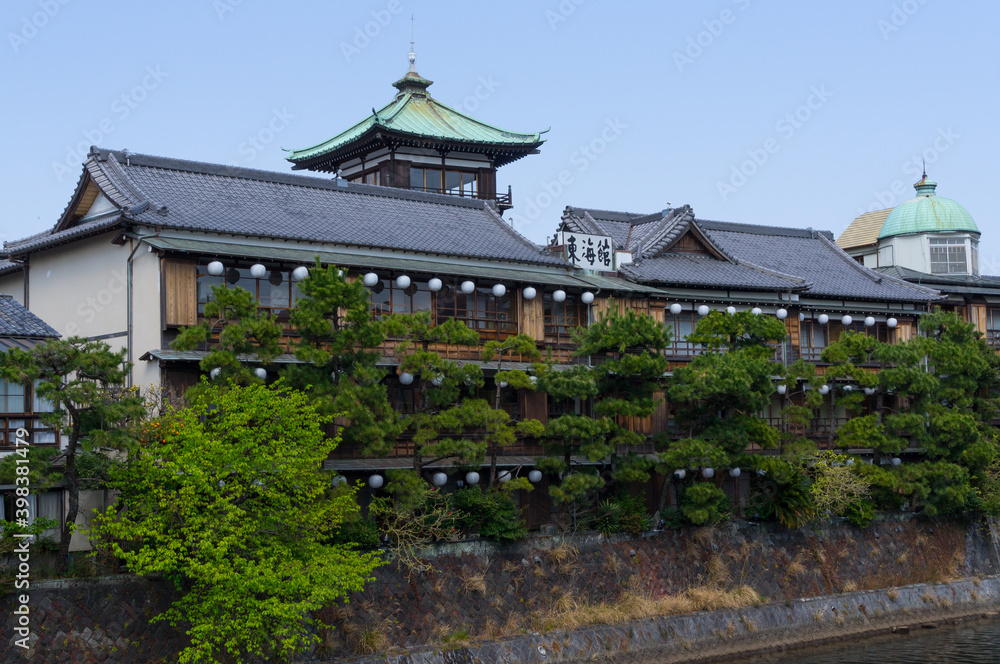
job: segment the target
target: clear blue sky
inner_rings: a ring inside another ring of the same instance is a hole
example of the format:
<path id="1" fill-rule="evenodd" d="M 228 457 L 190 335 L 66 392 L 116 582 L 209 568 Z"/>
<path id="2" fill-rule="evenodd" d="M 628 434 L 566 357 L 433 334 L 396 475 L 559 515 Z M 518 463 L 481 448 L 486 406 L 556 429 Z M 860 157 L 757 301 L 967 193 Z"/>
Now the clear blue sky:
<path id="1" fill-rule="evenodd" d="M 78 148 L 96 144 L 144 153 L 288 171 L 281 148 L 302 148 L 326 140 L 392 99 L 391 83 L 406 71 L 411 12 L 416 15 L 417 66 L 437 99 L 514 132 L 551 129 L 540 153 L 500 169 L 499 184 L 513 186 L 515 226 L 538 243 L 552 233 L 566 204 L 649 213 L 687 203 L 703 218 L 842 231 L 861 210 L 894 205 L 912 196 L 922 154 L 939 193 L 965 204 L 981 228 L 984 271 L 1000 275 L 1000 235 L 993 193 L 1000 150 L 998 95 L 1000 3 L 930 0 L 849 0 L 833 3 L 749 0 L 614 3 L 591 0 L 479 2 L 190 0 L 155 3 L 70 0 L 7 0 L 1 5 L 3 93 L 0 99 L 7 155 L 0 166 L 5 202 L 0 220 L 0 239 L 14 239 L 51 226 L 66 204 L 80 172 Z"/>

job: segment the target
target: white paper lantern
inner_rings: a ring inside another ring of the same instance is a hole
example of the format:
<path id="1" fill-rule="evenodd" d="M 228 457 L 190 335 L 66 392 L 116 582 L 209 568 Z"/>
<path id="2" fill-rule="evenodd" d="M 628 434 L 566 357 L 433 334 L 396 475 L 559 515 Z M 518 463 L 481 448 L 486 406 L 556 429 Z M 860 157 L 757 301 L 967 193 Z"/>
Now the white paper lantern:
<path id="1" fill-rule="evenodd" d="M 498 386 L 502 389 L 507 387 L 509 382 L 501 380 L 498 384 Z"/>
<path id="2" fill-rule="evenodd" d="M 503 297 L 506 293 L 506 287 L 502 284 L 497 284 L 492 287 L 492 292 L 495 297 Z"/>
<path id="3" fill-rule="evenodd" d="M 876 321 L 875 321 L 874 317 L 869 316 L 864 319 L 864 323 L 866 327 L 870 327 L 874 326 Z"/>
<path id="4" fill-rule="evenodd" d="M 898 322 L 896 318 L 890 318 L 886 320 L 887 327 L 891 328 L 895 328 L 897 326 Z"/>
<path id="5" fill-rule="evenodd" d="M 265 369 L 259 367 L 254 370 L 255 375 L 262 380 L 266 379 L 267 373 Z"/>
<path id="6" fill-rule="evenodd" d="M 565 291 L 561 290 L 557 290 L 553 292 L 552 297 L 553 301 L 557 302 L 561 302 L 565 301 L 566 297 Z"/>
<path id="7" fill-rule="evenodd" d="M 826 325 L 829 321 L 829 316 L 825 314 L 820 314 L 822 315 L 819 315 L 817 320 L 820 325 Z"/>
<path id="8" fill-rule="evenodd" d="M 440 487 L 447 483 L 447 475 L 442 472 L 436 472 L 432 477 L 432 483 L 436 486 Z"/>
<path id="9" fill-rule="evenodd" d="M 679 303 L 675 303 L 670 305 L 669 309 L 671 314 L 676 315 L 680 314 L 682 311 L 682 307 Z"/>
<path id="10" fill-rule="evenodd" d="M 741 474 L 741 469 L 737 467 L 729 470 L 729 475 L 734 478 L 739 477 Z"/>
<path id="11" fill-rule="evenodd" d="M 897 466 L 901 465 L 901 460 L 899 457 L 895 457 L 891 459 L 891 462 L 893 466 Z"/>
<path id="12" fill-rule="evenodd" d="M 845 385 L 843 389 L 844 389 L 845 392 L 850 392 L 854 390 L 854 388 L 852 385 L 848 384 L 849 385 Z"/>
<path id="13" fill-rule="evenodd" d="M 337 370 L 333 370 L 330 375 L 331 379 L 333 382 L 337 382 L 339 379 L 339 374 Z"/>
<path id="14" fill-rule="evenodd" d="M 414 377 L 410 372 L 404 372 L 399 375 L 399 381 L 402 385 L 407 386 L 413 383 Z"/>
<path id="15" fill-rule="evenodd" d="M 467 484 L 472 485 L 478 484 L 480 477 L 479 472 L 471 471 L 466 474 L 465 478 Z"/>
<path id="16" fill-rule="evenodd" d="M 497 478 L 500 483 L 505 483 L 509 482 L 512 478 L 510 471 L 502 471 L 498 474 Z"/>
<path id="17" fill-rule="evenodd" d="M 266 267 L 261 264 L 253 264 L 250 269 L 250 276 L 258 279 L 262 278 L 266 275 L 267 271 Z"/>
<path id="18" fill-rule="evenodd" d="M 873 395 L 876 393 L 876 389 L 872 387 L 865 387 L 864 390 L 865 394 L 869 396 Z"/>
<path id="19" fill-rule="evenodd" d="M 822 395 L 824 395 L 828 394 L 830 389 L 828 384 L 824 384 L 818 388 L 818 392 Z"/>
<path id="20" fill-rule="evenodd" d="M 841 320 L 841 321 L 844 326 L 848 326 L 852 324 L 853 320 L 853 318 L 849 315 L 844 315 Z"/>
<path id="21" fill-rule="evenodd" d="M 674 477 L 679 480 L 683 480 L 686 476 L 686 470 L 684 469 L 679 469 L 674 471 Z"/>
<path id="22" fill-rule="evenodd" d="M 218 261 L 213 261 L 208 264 L 207 269 L 208 274 L 212 276 L 220 276 L 224 274 L 225 268 L 222 262 Z"/>
<path id="23" fill-rule="evenodd" d="M 332 483 L 332 487 L 337 487 L 347 483 L 347 478 L 343 476 L 338 475 L 333 478 Z"/>
<path id="24" fill-rule="evenodd" d="M 786 319 L 788 315 L 788 311 L 787 310 L 783 308 L 779 308 L 776 313 L 776 317 L 780 320 L 782 320 Z"/>
<path id="25" fill-rule="evenodd" d="M 400 275 L 395 281 L 396 286 L 401 289 L 405 289 L 409 287 L 411 283 L 410 277 L 406 275 Z"/>
<path id="26" fill-rule="evenodd" d="M 762 311 L 759 307 L 755 307 L 751 309 L 751 313 L 754 315 L 762 315 Z"/>
<path id="27" fill-rule="evenodd" d="M 373 272 L 369 272 L 364 275 L 363 280 L 364 285 L 370 288 L 374 287 L 379 282 L 379 278 L 377 274 Z"/>
<path id="28" fill-rule="evenodd" d="M 787 390 L 787 386 L 784 384 L 780 384 L 777 386 L 777 390 L 778 394 L 782 395 L 786 394 Z"/>
<path id="29" fill-rule="evenodd" d="M 727 314 L 730 315 L 734 315 L 737 311 L 735 307 L 733 306 L 728 306 L 726 309 Z"/>
<path id="30" fill-rule="evenodd" d="M 474 282 L 468 280 L 461 282 L 460 288 L 462 292 L 466 294 L 470 294 L 475 291 L 475 286 Z"/>
<path id="31" fill-rule="evenodd" d="M 378 489 L 383 486 L 384 481 L 383 477 L 377 474 L 373 474 L 368 479 L 368 485 L 373 489 Z"/>
<path id="32" fill-rule="evenodd" d="M 443 376 L 441 375 L 436 375 L 432 378 L 431 382 L 435 387 L 439 387 L 442 384 L 443 380 Z"/>
<path id="33" fill-rule="evenodd" d="M 524 288 L 522 292 L 523 298 L 527 300 L 532 300 L 536 297 L 537 293 L 536 289 L 530 286 Z"/>
<path id="34" fill-rule="evenodd" d="M 594 301 L 595 295 L 591 292 L 588 291 L 583 293 L 581 297 L 581 301 L 585 304 L 590 304 Z"/>
<path id="35" fill-rule="evenodd" d="M 708 315 L 710 311 L 709 307 L 705 305 L 702 305 L 698 307 L 697 311 L 700 316 L 706 316 Z"/>
<path id="36" fill-rule="evenodd" d="M 801 312 L 799 314 L 799 321 L 801 322 L 805 320 L 805 314 Z"/>
<path id="37" fill-rule="evenodd" d="M 309 274 L 308 268 L 304 266 L 298 266 L 292 271 L 291 276 L 294 281 L 301 281 L 307 278 Z"/>
<path id="38" fill-rule="evenodd" d="M 853 458 L 849 458 L 848 460 L 847 458 L 846 465 L 849 466 L 853 466 L 854 464 L 854 460 Z"/>
<path id="39" fill-rule="evenodd" d="M 536 385 L 538 380 L 536 376 L 530 376 L 529 379 L 531 385 L 534 386 Z"/>
<path id="40" fill-rule="evenodd" d="M 713 468 L 707 467 L 708 468 L 703 468 L 701 472 L 702 476 L 706 479 L 710 479 L 714 477 L 715 472 Z"/>
<path id="41" fill-rule="evenodd" d="M 441 279 L 434 277 L 436 278 L 431 278 L 428 282 L 428 286 L 429 290 L 435 292 L 440 291 L 443 286 L 443 283 Z"/>
<path id="42" fill-rule="evenodd" d="M 210 378 L 214 380 L 216 378 L 220 375 L 222 369 L 217 367 L 212 369 L 209 374 Z"/>
<path id="43" fill-rule="evenodd" d="M 539 483 L 542 479 L 542 472 L 538 470 L 531 470 L 528 475 L 529 481 L 533 483 Z"/>

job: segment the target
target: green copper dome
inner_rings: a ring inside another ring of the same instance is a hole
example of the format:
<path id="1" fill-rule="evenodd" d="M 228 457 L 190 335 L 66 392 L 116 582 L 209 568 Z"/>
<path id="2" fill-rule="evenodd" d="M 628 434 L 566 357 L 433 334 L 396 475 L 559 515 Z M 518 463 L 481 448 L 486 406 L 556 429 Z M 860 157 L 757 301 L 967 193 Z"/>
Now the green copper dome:
<path id="1" fill-rule="evenodd" d="M 962 231 L 979 233 L 979 229 L 968 211 L 960 204 L 953 200 L 935 195 L 936 183 L 925 177 L 914 185 L 917 193 L 916 197 L 900 204 L 887 216 L 878 235 L 879 239 L 908 234 Z"/>

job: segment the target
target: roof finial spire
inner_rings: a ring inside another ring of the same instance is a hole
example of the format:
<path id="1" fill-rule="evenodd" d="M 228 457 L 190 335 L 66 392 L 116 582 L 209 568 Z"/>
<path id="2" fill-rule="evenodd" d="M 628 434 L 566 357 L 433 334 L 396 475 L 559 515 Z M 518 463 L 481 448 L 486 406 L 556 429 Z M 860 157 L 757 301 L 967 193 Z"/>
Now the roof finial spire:
<path id="1" fill-rule="evenodd" d="M 925 179 L 927 178 L 926 169 L 926 160 L 924 157 L 922 160 L 923 169 L 922 178 Z"/>
<path id="2" fill-rule="evenodd" d="M 408 72 L 411 73 L 417 73 L 415 68 L 415 64 L 416 56 L 414 49 L 414 17 L 411 13 L 411 46 L 410 50 L 408 54 L 408 59 L 410 64 Z"/>

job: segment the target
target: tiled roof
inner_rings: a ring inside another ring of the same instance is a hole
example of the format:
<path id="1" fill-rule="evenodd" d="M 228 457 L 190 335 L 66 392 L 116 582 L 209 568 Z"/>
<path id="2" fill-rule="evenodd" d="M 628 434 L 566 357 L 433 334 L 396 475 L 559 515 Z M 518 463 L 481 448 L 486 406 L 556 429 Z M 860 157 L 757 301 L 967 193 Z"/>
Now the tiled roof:
<path id="1" fill-rule="evenodd" d="M 122 198 L 126 218 L 153 227 L 301 241 L 334 245 L 381 248 L 431 254 L 567 267 L 566 262 L 546 253 L 508 225 L 487 201 L 358 184 L 288 173 L 281 173 L 94 149 L 85 166 L 97 182 L 99 177 Z M 115 225 L 117 217 L 113 212 L 110 218 L 97 219 L 44 236 L 4 245 L 8 253 L 20 253 Z"/>
<path id="2" fill-rule="evenodd" d="M 877 243 L 879 233 L 886 218 L 893 209 L 888 208 L 865 213 L 855 218 L 837 240 L 837 244 L 844 249 L 872 245 Z"/>
<path id="3" fill-rule="evenodd" d="M 836 245 L 829 232 L 771 226 L 751 225 L 696 219 L 689 206 L 685 206 L 654 215 L 640 215 L 567 207 L 563 217 L 563 228 L 618 237 L 627 234 L 630 238 L 625 246 L 634 253 L 641 247 L 641 256 L 635 255 L 636 261 L 621 268 L 622 276 L 650 284 L 743 288 L 750 290 L 796 290 L 813 295 L 855 299 L 926 302 L 941 297 L 938 292 L 863 267 Z M 698 232 L 718 256 L 670 251 L 671 246 L 686 232 Z M 620 227 L 628 224 L 628 232 Z"/>
<path id="4" fill-rule="evenodd" d="M 9 295 L 0 295 L 0 337 L 33 337 L 38 338 L 51 337 L 60 338 L 59 333 L 15 300 Z"/>
<path id="5" fill-rule="evenodd" d="M 930 274 L 899 266 L 875 268 L 879 273 L 910 282 L 934 288 L 946 293 L 1000 293 L 1000 276 L 983 275 L 978 276 L 959 274 Z"/>

